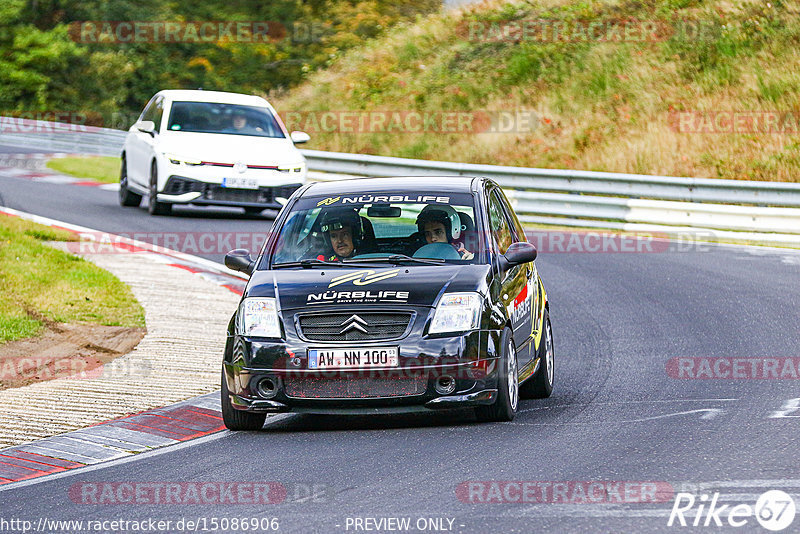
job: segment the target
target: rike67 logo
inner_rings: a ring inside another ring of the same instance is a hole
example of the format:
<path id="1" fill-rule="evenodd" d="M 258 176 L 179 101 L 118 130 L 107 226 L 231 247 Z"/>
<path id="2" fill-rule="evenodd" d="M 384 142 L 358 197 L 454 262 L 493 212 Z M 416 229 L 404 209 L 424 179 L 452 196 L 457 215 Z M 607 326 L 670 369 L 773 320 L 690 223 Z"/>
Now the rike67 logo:
<path id="1" fill-rule="evenodd" d="M 792 524 L 796 513 L 796 506 L 791 496 L 785 492 L 778 490 L 770 490 L 759 496 L 754 507 L 749 504 L 741 503 L 732 506 L 728 504 L 718 505 L 720 493 L 714 493 L 713 497 L 704 494 L 697 498 L 694 494 L 681 492 L 677 494 L 668 521 L 667 526 L 701 526 L 705 527 L 714 526 L 721 527 L 726 525 L 732 527 L 753 526 L 752 517 L 764 528 L 771 531 L 782 531 Z"/>

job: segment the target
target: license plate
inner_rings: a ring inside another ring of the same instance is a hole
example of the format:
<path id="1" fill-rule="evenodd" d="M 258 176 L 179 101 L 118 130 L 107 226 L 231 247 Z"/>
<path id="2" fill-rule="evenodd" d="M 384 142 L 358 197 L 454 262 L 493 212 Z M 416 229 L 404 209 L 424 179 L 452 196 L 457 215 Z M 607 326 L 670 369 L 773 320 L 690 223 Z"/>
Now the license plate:
<path id="1" fill-rule="evenodd" d="M 399 365 L 397 347 L 376 347 L 365 349 L 308 349 L 308 369 L 347 369 L 362 368 L 395 367 Z"/>
<path id="2" fill-rule="evenodd" d="M 227 177 L 222 180 L 222 187 L 228 188 L 249 189 L 258 189 L 258 183 L 257 179 L 253 178 L 235 177 Z"/>

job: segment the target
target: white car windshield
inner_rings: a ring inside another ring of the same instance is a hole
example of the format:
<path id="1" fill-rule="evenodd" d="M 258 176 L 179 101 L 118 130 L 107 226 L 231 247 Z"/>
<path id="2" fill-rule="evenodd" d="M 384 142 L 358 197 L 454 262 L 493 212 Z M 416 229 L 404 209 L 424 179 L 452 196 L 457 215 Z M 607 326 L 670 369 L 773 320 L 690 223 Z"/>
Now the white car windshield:
<path id="1" fill-rule="evenodd" d="M 475 263 L 480 261 L 482 244 L 475 226 L 475 214 L 471 194 L 444 194 L 440 192 L 428 194 L 384 193 L 371 195 L 303 198 L 296 203 L 282 227 L 273 253 L 272 264 L 289 264 L 306 260 L 318 260 L 327 262 L 378 261 L 389 256 L 398 255 L 449 263 Z"/>
<path id="2" fill-rule="evenodd" d="M 175 132 L 189 132 L 240 135 L 277 138 L 286 138 L 285 134 L 274 115 L 269 108 L 218 103 L 176 101 L 172 103 L 168 124 L 168 130 Z"/>

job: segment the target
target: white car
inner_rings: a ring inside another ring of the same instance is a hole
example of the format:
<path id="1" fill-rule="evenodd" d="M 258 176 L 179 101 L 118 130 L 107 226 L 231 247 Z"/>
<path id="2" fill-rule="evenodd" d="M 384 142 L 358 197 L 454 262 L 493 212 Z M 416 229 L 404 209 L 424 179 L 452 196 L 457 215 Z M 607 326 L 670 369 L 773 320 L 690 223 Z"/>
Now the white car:
<path id="1" fill-rule="evenodd" d="M 296 131 L 289 134 L 274 109 L 265 99 L 253 95 L 199 90 L 164 90 L 157 93 L 149 102 L 136 123 L 129 129 L 122 152 L 119 197 L 121 206 L 138 206 L 143 196 L 148 196 L 148 212 L 154 215 L 169 215 L 174 204 L 233 206 L 243 207 L 248 214 L 256 214 L 267 208 L 279 209 L 290 195 L 306 181 L 307 167 L 304 157 L 294 145 L 307 142 L 310 137 L 305 133 Z"/>

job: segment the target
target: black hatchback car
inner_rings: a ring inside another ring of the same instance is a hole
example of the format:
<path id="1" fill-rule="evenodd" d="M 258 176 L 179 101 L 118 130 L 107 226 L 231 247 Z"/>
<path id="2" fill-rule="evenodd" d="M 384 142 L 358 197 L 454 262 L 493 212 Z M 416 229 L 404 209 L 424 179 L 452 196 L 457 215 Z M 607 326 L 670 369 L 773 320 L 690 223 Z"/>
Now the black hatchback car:
<path id="1" fill-rule="evenodd" d="M 527 241 L 518 219 L 500 187 L 490 179 L 463 177 L 426 178 L 401 177 L 348 180 L 307 185 L 296 191 L 278 215 L 258 258 L 252 260 L 247 250 L 231 251 L 224 260 L 227 266 L 251 275 L 239 306 L 229 324 L 222 371 L 222 409 L 225 425 L 232 430 L 261 429 L 267 413 L 284 411 L 343 414 L 392 413 L 473 407 L 480 421 L 510 421 L 516 414 L 519 397 L 544 398 L 552 394 L 554 373 L 553 345 L 547 296 L 535 265 L 536 247 Z"/>

